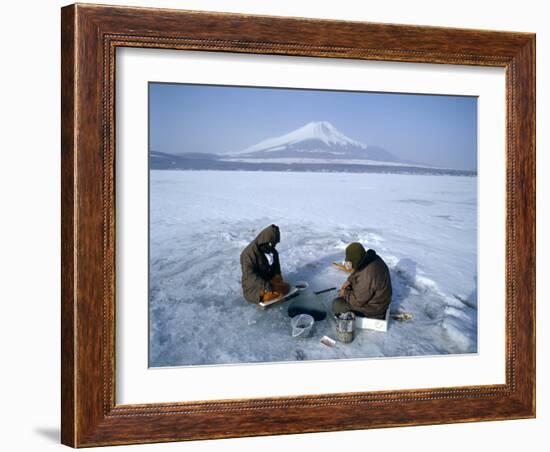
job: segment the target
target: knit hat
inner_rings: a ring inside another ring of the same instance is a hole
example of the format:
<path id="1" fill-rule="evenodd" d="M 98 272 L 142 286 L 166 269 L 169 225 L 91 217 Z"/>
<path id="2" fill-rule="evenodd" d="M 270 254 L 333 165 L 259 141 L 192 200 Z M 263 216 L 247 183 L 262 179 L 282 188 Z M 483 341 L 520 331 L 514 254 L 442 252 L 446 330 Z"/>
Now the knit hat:
<path id="1" fill-rule="evenodd" d="M 353 270 L 356 270 L 364 257 L 366 253 L 365 249 L 364 249 L 363 245 L 357 242 L 354 242 L 347 246 L 345 253 L 345 260 L 351 262 Z"/>

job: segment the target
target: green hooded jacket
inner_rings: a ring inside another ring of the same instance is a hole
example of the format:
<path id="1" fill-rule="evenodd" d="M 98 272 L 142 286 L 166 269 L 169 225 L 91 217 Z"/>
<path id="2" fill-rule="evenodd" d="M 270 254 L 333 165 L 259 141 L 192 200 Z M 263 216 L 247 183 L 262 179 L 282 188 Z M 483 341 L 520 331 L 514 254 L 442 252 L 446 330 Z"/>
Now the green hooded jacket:
<path id="1" fill-rule="evenodd" d="M 242 279 L 241 279 L 243 294 L 246 300 L 256 304 L 260 302 L 261 292 L 263 290 L 267 292 L 271 290 L 271 286 L 270 282 L 273 277 L 281 273 L 279 258 L 275 245 L 280 242 L 280 233 L 279 228 L 275 225 L 270 225 L 261 231 L 258 235 L 242 252 L 240 256 L 240 261 L 242 273 Z M 265 255 L 265 250 L 273 255 L 273 261 L 271 265 Z"/>
<path id="2" fill-rule="evenodd" d="M 370 249 L 365 251 L 362 245 L 353 242 L 346 250 L 346 260 L 352 262 L 353 271 L 348 278 L 349 285 L 345 293 L 344 300 L 349 303 L 353 310 L 367 317 L 383 317 L 390 305 L 392 294 L 392 285 L 389 270 L 382 258 L 378 256 L 374 250 Z"/>

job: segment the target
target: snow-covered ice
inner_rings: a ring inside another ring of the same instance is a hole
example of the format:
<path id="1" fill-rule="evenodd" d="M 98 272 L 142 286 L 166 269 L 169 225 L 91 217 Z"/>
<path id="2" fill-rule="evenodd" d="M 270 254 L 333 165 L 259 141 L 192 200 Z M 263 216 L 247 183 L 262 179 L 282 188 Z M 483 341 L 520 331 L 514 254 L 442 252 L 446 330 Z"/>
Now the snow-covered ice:
<path id="1" fill-rule="evenodd" d="M 150 243 L 149 366 L 170 366 L 305 360 L 475 353 L 477 349 L 477 178 L 470 177 L 379 174 L 242 172 L 235 171 L 150 171 Z M 342 261 L 346 244 L 357 240 L 376 250 L 390 266 L 394 295 L 390 312 L 412 312 L 415 320 L 407 322 L 390 321 L 389 332 L 357 331 L 354 342 L 330 348 L 318 343 L 323 334 L 335 338 L 335 324 L 331 316 L 315 325 L 310 339 L 292 339 L 286 303 L 262 311 L 245 301 L 241 294 L 239 254 L 260 230 L 271 223 L 279 225 L 281 233 L 280 253 L 283 275 L 289 281 L 306 280 L 310 286 L 300 297 L 310 297 L 329 309 L 335 291 L 315 296 L 312 291 L 341 285 L 347 275 L 331 267 L 331 261 Z"/>

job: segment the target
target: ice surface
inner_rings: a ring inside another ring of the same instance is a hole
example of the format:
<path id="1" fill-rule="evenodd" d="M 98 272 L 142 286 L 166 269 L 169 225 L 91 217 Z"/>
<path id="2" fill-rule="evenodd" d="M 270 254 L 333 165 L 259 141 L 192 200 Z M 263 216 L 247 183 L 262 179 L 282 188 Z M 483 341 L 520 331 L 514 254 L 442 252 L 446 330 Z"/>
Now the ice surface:
<path id="1" fill-rule="evenodd" d="M 221 171 L 152 171 L 150 189 L 150 334 L 149 365 L 154 366 L 237 363 L 471 353 L 477 351 L 477 178 L 468 177 L 379 174 L 292 173 Z M 389 264 L 394 291 L 391 312 L 412 312 L 415 320 L 407 322 L 390 321 L 388 333 L 359 330 L 353 343 L 326 347 L 318 342 L 324 334 L 335 338 L 335 324 L 331 316 L 315 325 L 310 339 L 293 339 L 287 309 L 289 302 L 261 311 L 244 300 L 241 292 L 239 254 L 263 227 L 272 223 L 278 224 L 282 232 L 279 250 L 284 278 L 290 281 L 308 280 L 310 287 L 299 296 L 310 297 L 328 308 L 335 292 L 314 296 L 313 291 L 341 285 L 347 275 L 331 267 L 331 261 L 341 261 L 347 244 L 356 240 L 376 250 Z"/>

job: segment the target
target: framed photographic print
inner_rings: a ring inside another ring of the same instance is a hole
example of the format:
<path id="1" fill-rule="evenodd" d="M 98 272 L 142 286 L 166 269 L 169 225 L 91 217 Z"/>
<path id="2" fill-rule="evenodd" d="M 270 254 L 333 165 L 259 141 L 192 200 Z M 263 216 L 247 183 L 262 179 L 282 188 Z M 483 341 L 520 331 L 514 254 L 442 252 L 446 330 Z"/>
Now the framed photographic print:
<path id="1" fill-rule="evenodd" d="M 75 4 L 62 9 L 62 443 L 78 447 L 534 417 L 535 406 L 535 38 L 532 34 Z"/>

